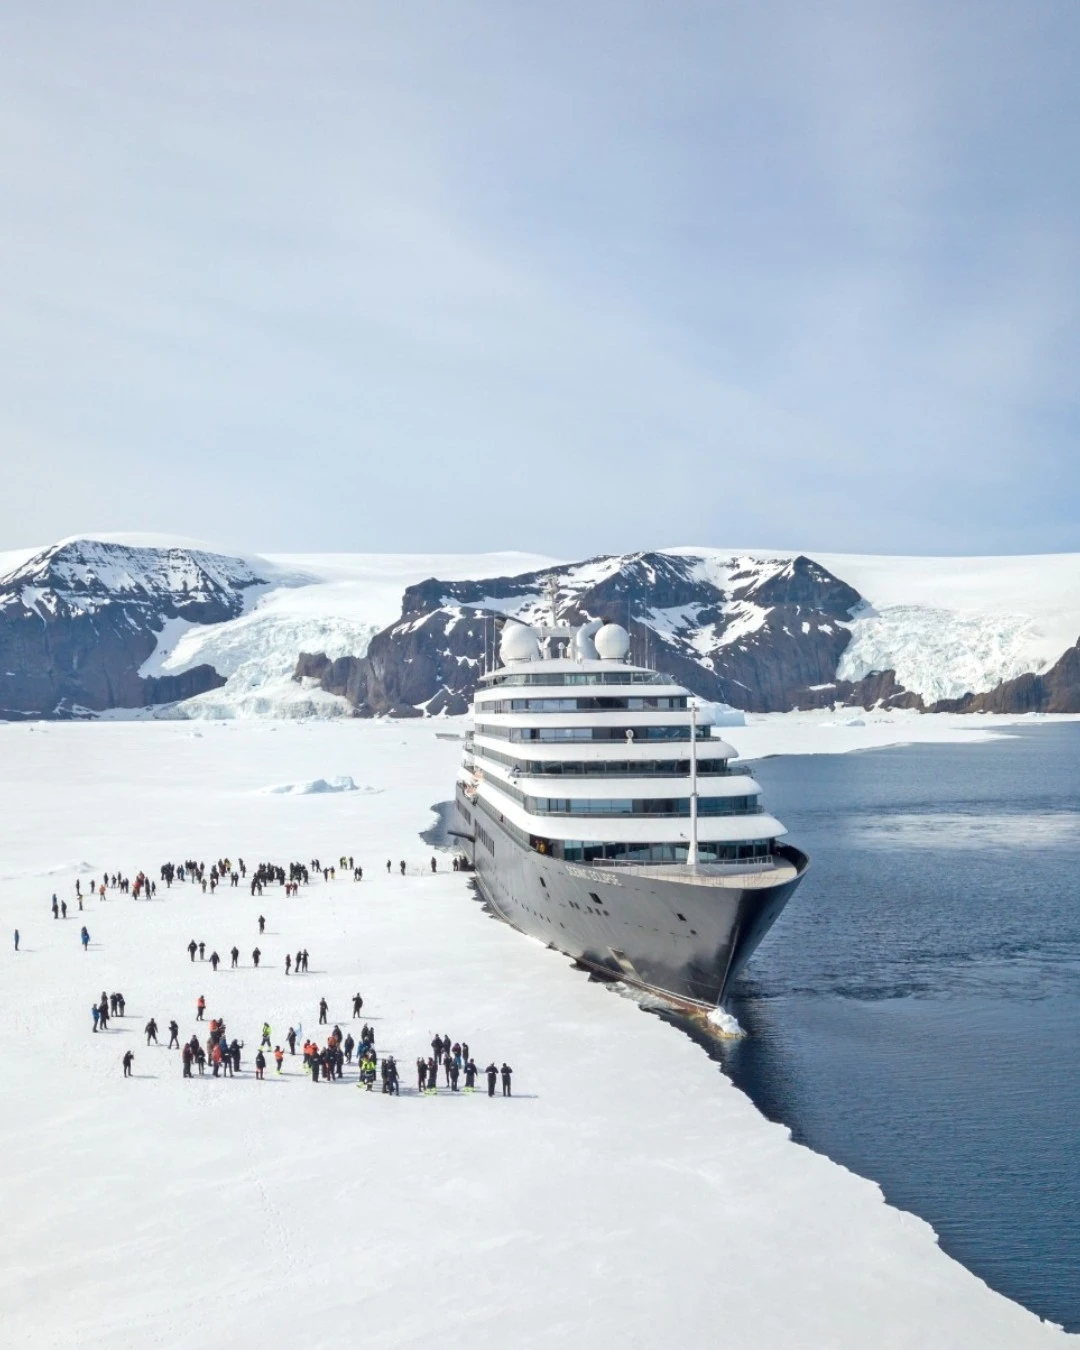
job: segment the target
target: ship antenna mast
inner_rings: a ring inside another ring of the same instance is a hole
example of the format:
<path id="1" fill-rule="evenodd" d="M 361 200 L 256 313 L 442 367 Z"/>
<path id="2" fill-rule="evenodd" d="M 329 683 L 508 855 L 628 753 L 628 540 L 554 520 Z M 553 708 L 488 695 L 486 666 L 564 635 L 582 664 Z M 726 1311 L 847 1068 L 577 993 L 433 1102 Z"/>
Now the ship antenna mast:
<path id="1" fill-rule="evenodd" d="M 698 793 L 697 770 L 697 708 L 691 695 L 690 706 L 690 728 L 691 732 L 690 749 L 690 839 L 687 860 L 688 865 L 696 868 L 698 863 Z"/>
<path id="2" fill-rule="evenodd" d="M 557 601 L 557 582 L 554 574 L 549 574 L 545 581 L 545 587 L 550 608 L 552 629 L 558 626 Z"/>

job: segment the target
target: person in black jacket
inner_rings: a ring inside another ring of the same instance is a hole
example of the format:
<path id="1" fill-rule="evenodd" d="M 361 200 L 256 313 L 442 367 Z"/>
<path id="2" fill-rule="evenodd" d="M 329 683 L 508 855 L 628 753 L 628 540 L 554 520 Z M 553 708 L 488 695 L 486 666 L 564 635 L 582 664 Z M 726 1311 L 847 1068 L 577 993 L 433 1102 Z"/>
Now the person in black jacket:
<path id="1" fill-rule="evenodd" d="M 123 1066 L 123 1074 L 124 1078 L 132 1076 L 132 1066 L 134 1055 L 132 1051 L 128 1050 L 124 1055 L 122 1060 Z"/>
<path id="2" fill-rule="evenodd" d="M 513 1071 L 511 1067 L 504 1061 L 501 1067 L 502 1089 L 502 1096 L 507 1097 L 512 1096 L 511 1089 L 511 1076 Z"/>
<path id="3" fill-rule="evenodd" d="M 152 1017 L 146 1025 L 145 1030 L 147 1038 L 147 1046 L 151 1043 L 157 1044 L 157 1025 L 156 1020 Z"/>
<path id="4" fill-rule="evenodd" d="M 493 1097 L 495 1093 L 495 1089 L 499 1071 L 494 1062 L 490 1062 L 485 1071 L 487 1076 L 489 1097 Z"/>
<path id="5" fill-rule="evenodd" d="M 474 1061 L 470 1057 L 465 1066 L 465 1083 L 466 1091 L 473 1092 L 475 1085 L 475 1081 L 478 1071 Z"/>
<path id="6" fill-rule="evenodd" d="M 169 1024 L 170 1038 L 167 1048 L 179 1048 L 178 1033 L 178 1025 L 175 1020 L 171 1020 Z"/>

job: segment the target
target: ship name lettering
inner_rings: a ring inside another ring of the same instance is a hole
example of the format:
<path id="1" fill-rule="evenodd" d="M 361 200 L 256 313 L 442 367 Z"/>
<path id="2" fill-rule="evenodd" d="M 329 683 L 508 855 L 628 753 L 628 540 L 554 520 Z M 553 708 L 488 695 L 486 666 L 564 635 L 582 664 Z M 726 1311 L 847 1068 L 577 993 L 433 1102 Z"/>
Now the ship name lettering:
<path id="1" fill-rule="evenodd" d="M 566 872 L 573 876 L 612 886 L 620 886 L 621 882 L 617 877 L 605 874 L 601 871 L 575 866 L 571 864 L 566 864 Z"/>

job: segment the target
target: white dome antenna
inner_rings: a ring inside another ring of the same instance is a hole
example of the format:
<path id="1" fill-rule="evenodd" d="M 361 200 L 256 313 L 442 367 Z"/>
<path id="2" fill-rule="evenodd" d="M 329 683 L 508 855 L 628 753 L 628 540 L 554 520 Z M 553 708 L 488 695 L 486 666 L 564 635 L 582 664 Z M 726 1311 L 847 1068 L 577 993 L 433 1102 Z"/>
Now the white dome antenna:
<path id="1" fill-rule="evenodd" d="M 506 663 L 533 661 L 539 660 L 540 656 L 539 640 L 533 628 L 517 621 L 508 621 L 503 631 L 499 650 L 502 661 Z"/>
<path id="2" fill-rule="evenodd" d="M 594 639 L 596 649 L 600 659 L 620 661 L 626 658 L 630 645 L 630 639 L 627 630 L 617 623 L 605 623 L 596 633 Z"/>

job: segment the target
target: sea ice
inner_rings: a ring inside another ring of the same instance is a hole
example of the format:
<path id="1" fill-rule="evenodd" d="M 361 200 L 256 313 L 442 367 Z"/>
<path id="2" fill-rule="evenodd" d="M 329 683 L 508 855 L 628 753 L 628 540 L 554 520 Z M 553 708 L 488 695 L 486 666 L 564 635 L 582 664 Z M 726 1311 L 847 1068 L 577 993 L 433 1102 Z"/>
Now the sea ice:
<path id="1" fill-rule="evenodd" d="M 58 723 L 47 738 L 0 724 L 0 853 L 5 869 L 0 1024 L 7 1028 L 0 1133 L 0 1344 L 66 1350 L 208 1350 L 442 1346 L 472 1350 L 511 1346 L 714 1350 L 718 1342 L 747 1349 L 1019 1350 L 1076 1343 L 990 1289 L 942 1252 L 928 1224 L 886 1205 L 878 1187 L 798 1145 L 765 1119 L 688 1037 L 589 980 L 563 956 L 489 918 L 461 874 L 429 868 L 430 850 L 416 836 L 451 792 L 461 748 L 421 723 L 350 722 L 234 724 L 229 735 L 192 738 L 183 722 Z M 365 880 L 314 881 L 297 896 L 177 884 L 148 903 L 117 895 L 74 909 L 76 868 L 43 875 L 69 858 L 155 875 L 162 860 L 227 855 L 248 861 L 357 857 Z M 311 1082 L 288 1055 L 283 1076 L 254 1081 L 250 1065 L 264 1020 L 280 1044 L 289 1025 L 313 1035 L 321 996 L 345 1029 L 359 988 L 381 1052 L 395 1052 L 406 1076 L 400 1100 Z M 480 1065 L 505 1059 L 514 1067 L 514 1098 L 413 1094 L 410 1066 L 437 1033 L 467 1038 Z M 144 1043 L 148 1017 L 191 1037 L 199 994 L 245 1044 L 241 1078 L 183 1080 L 177 1052 Z M 776 721 L 739 731 L 739 748 L 853 746 L 906 728 L 831 728 Z M 343 758 L 363 766 L 381 793 L 329 793 L 314 814 L 259 788 L 268 782 L 306 783 Z M 102 990 L 124 992 L 129 1015 L 94 1035 L 88 1009 Z M 242 953 L 237 971 L 188 960 L 190 940 Z M 284 953 L 310 950 L 311 974 L 285 976 Z M 66 921 L 50 917 L 54 889 L 73 906 Z M 121 1078 L 120 1056 L 135 1051 L 135 1078 Z M 783 919 L 768 940 L 784 941 Z"/>

